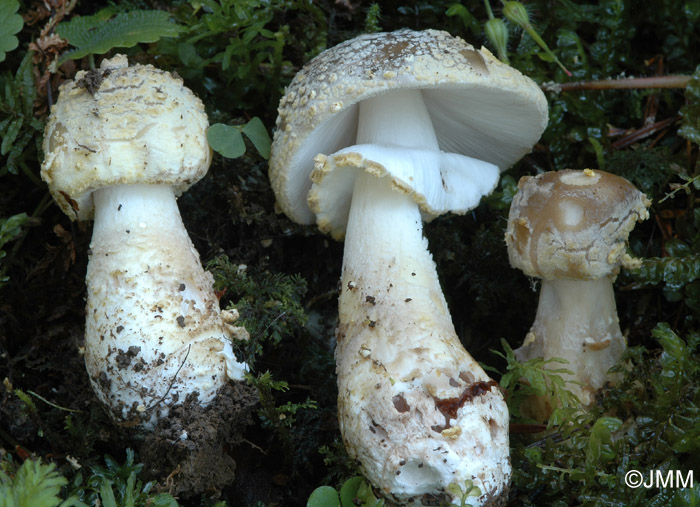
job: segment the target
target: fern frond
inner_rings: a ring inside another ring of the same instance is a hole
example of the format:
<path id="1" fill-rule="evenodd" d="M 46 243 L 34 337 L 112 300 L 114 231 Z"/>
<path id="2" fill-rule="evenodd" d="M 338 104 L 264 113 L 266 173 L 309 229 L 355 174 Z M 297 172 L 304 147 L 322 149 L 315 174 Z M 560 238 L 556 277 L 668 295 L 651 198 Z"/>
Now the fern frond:
<path id="1" fill-rule="evenodd" d="M 113 11 L 105 9 L 92 16 L 85 16 L 75 17 L 68 22 L 58 24 L 56 30 L 61 37 L 67 40 L 75 48 L 65 53 L 58 61 L 58 66 L 68 59 L 77 59 L 92 54 L 103 54 L 114 48 L 121 47 L 132 47 L 139 43 L 150 43 L 158 41 L 162 37 L 173 37 L 178 35 L 183 27 L 171 21 L 169 12 L 154 10 L 137 10 L 118 14 L 111 18 Z"/>

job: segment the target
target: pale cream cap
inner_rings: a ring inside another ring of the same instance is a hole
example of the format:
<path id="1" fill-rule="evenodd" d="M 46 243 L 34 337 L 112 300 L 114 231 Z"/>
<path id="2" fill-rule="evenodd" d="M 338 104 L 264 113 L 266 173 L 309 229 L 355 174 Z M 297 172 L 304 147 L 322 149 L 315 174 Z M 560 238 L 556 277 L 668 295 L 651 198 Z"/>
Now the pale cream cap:
<path id="1" fill-rule="evenodd" d="M 329 155 L 356 144 L 358 102 L 400 89 L 420 89 L 429 113 L 441 152 L 467 156 L 493 164 L 503 171 L 530 151 L 546 127 L 548 116 L 546 97 L 533 81 L 497 59 L 485 48 L 478 50 L 459 38 L 438 30 L 413 31 L 401 30 L 397 32 L 366 34 L 340 44 L 320 54 L 298 72 L 281 100 L 270 161 L 270 180 L 280 208 L 294 221 L 308 225 L 315 221 L 315 215 L 307 203 L 315 157 L 320 154 Z M 422 188 L 410 188 L 424 211 L 429 213 L 441 207 L 441 202 L 433 205 Z M 346 201 L 353 188 L 348 188 L 336 198 L 341 202 Z"/>
<path id="2" fill-rule="evenodd" d="M 58 101 L 52 106 L 43 141 L 44 158 L 41 175 L 61 209 L 72 219 L 91 219 L 93 215 L 92 191 L 109 185 L 144 183 L 172 185 L 177 196 L 206 174 L 211 160 L 211 153 L 206 137 L 208 122 L 203 104 L 183 83 L 182 79 L 150 65 L 129 65 L 125 55 L 117 55 L 112 58 L 103 60 L 99 69 L 88 72 L 80 71 L 73 80 L 61 85 Z"/>

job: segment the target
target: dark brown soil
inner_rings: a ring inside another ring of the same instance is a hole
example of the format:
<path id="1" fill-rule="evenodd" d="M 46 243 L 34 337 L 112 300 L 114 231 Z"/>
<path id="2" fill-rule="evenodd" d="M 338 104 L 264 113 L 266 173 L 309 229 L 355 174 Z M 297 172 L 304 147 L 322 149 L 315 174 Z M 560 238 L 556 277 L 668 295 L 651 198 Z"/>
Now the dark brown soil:
<path id="1" fill-rule="evenodd" d="M 185 402 L 172 409 L 168 417 L 160 421 L 153 433 L 146 436 L 140 447 L 140 455 L 144 465 L 144 479 L 156 480 L 167 487 L 170 493 L 184 499 L 200 494 L 216 499 L 223 488 L 232 484 L 235 478 L 236 464 L 230 449 L 242 441 L 245 428 L 252 423 L 253 408 L 258 402 L 257 392 L 240 382 L 234 382 L 222 388 L 213 402 L 204 408 L 199 405 L 195 396 L 189 396 Z"/>

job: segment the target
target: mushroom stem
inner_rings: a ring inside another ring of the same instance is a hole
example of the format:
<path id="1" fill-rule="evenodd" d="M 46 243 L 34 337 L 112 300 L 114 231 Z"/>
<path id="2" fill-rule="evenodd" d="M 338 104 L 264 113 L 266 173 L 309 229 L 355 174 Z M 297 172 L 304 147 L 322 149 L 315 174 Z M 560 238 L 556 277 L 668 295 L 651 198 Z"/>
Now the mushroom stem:
<path id="1" fill-rule="evenodd" d="M 172 188 L 166 185 L 135 184 L 105 187 L 94 192 L 95 218 L 87 275 L 87 309 L 85 355 L 87 369 L 96 392 L 118 420 L 141 419 L 146 430 L 167 413 L 169 404 L 182 403 L 189 393 L 197 393 L 199 403 L 206 406 L 229 377 L 241 379 L 246 365 L 235 360 L 226 324 L 213 289 L 213 277 L 205 271 L 183 224 Z"/>
<path id="2" fill-rule="evenodd" d="M 455 331 L 426 239 L 422 235 L 422 217 L 417 203 L 388 178 L 379 178 L 363 170 L 356 176 L 346 231 L 336 353 L 339 393 L 338 406 L 340 426 L 349 453 L 361 463 L 371 481 L 398 502 L 405 503 L 425 494 L 447 494 L 452 502 L 469 489 L 468 481 L 479 488 L 482 494 L 474 501 L 477 506 L 506 490 L 510 474 L 508 450 L 508 411 L 499 389 L 461 345 Z M 439 148 L 419 92 L 409 91 L 384 95 L 381 103 L 361 104 L 358 142 Z M 379 126 L 367 124 L 377 121 Z"/>
<path id="3" fill-rule="evenodd" d="M 339 420 L 344 439 L 352 456 L 360 460 L 371 479 L 398 501 L 448 488 L 466 488 L 464 482 L 471 479 L 484 495 L 499 495 L 507 485 L 510 472 L 508 453 L 508 413 L 500 391 L 458 341 L 438 279 L 436 268 L 423 237 L 420 212 L 410 197 L 392 189 L 388 183 L 363 172 L 356 179 L 346 236 L 339 310 L 338 342 L 336 352 L 339 393 Z"/>
<path id="4" fill-rule="evenodd" d="M 570 382 L 566 387 L 576 395 L 585 406 L 593 402 L 594 393 L 612 378 L 607 371 L 618 362 L 627 345 L 620 329 L 611 277 L 604 277 L 596 280 L 571 280 L 565 279 L 543 280 L 538 307 L 535 320 L 521 347 L 515 351 L 519 360 L 524 361 L 537 357 L 566 359 L 569 364 L 554 364 L 553 368 L 570 370 L 574 374 L 562 376 Z"/>
<path id="5" fill-rule="evenodd" d="M 435 133 L 434 128 L 420 90 L 412 89 L 403 89 L 394 91 L 365 100 L 359 104 L 359 115 L 356 144 L 372 143 L 439 150 L 438 142 Z"/>
<path id="6" fill-rule="evenodd" d="M 427 241 L 422 235 L 422 220 L 418 207 L 410 196 L 392 189 L 388 180 L 377 181 L 375 177 L 364 172 L 356 178 L 346 234 L 343 262 L 342 283 L 343 290 L 339 302 L 341 322 L 362 327 L 368 324 L 363 321 L 357 322 L 356 315 L 360 308 L 367 308 L 367 302 L 358 298 L 359 293 L 376 294 L 374 302 L 369 305 L 370 310 L 379 307 L 394 307 L 394 317 L 402 321 L 410 315 L 416 318 L 416 311 L 422 311 L 433 320 L 438 316 L 447 316 L 447 334 L 454 334 L 446 302 L 442 293 L 434 263 L 428 249 Z M 398 347 L 406 347 L 405 337 L 389 336 L 403 344 Z M 346 289 L 357 285 L 361 284 L 360 291 Z M 445 322 L 438 327 L 445 328 Z"/>
<path id="7" fill-rule="evenodd" d="M 386 177 L 381 181 L 366 172 L 360 172 L 356 177 L 346 232 L 342 280 L 344 288 L 360 274 L 371 284 L 362 289 L 372 290 L 371 283 L 393 279 L 396 289 L 392 291 L 392 287 L 374 287 L 374 290 L 383 290 L 382 299 L 388 302 L 388 306 L 397 305 L 397 312 L 406 307 L 405 298 L 411 298 L 414 302 L 406 313 L 413 313 L 423 300 L 430 301 L 428 314 L 448 315 L 450 333 L 455 334 L 428 245 L 422 234 L 422 218 L 418 206 L 411 196 L 394 187 Z M 400 90 L 361 102 L 357 138 L 358 143 L 373 143 L 439 149 L 431 121 L 419 90 Z M 348 309 L 352 315 L 355 304 L 345 305 L 347 291 L 343 291 L 340 298 L 341 323 Z M 411 297 L 403 292 L 411 292 Z M 360 301 L 362 307 L 366 302 Z"/>

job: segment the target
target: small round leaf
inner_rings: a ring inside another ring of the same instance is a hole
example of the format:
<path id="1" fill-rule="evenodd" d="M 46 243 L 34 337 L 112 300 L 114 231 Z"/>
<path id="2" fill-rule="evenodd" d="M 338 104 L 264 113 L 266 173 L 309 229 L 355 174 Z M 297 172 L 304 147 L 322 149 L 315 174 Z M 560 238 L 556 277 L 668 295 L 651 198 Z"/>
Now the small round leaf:
<path id="1" fill-rule="evenodd" d="M 253 117 L 242 129 L 242 131 L 250 140 L 263 158 L 268 159 L 270 155 L 271 139 L 262 121 L 257 117 Z"/>
<path id="2" fill-rule="evenodd" d="M 16 49 L 19 44 L 19 39 L 14 35 L 21 30 L 24 24 L 23 19 L 17 12 L 19 8 L 19 2 L 15 0 L 0 1 L 0 62 L 6 59 L 6 53 Z"/>
<path id="3" fill-rule="evenodd" d="M 340 507 L 340 502 L 336 491 L 333 487 L 327 486 L 322 486 L 315 489 L 311 494 L 307 502 L 307 507 Z"/>
<path id="4" fill-rule="evenodd" d="M 364 478 L 360 476 L 356 476 L 351 478 L 344 482 L 342 486 L 340 491 L 341 505 L 344 507 L 351 507 L 355 504 L 355 500 L 358 494 L 358 490 L 364 481 Z"/>
<path id="5" fill-rule="evenodd" d="M 244 154 L 246 150 L 245 144 L 239 129 L 235 127 L 219 123 L 210 126 L 207 131 L 207 139 L 211 148 L 218 153 L 227 158 L 237 158 Z"/>

